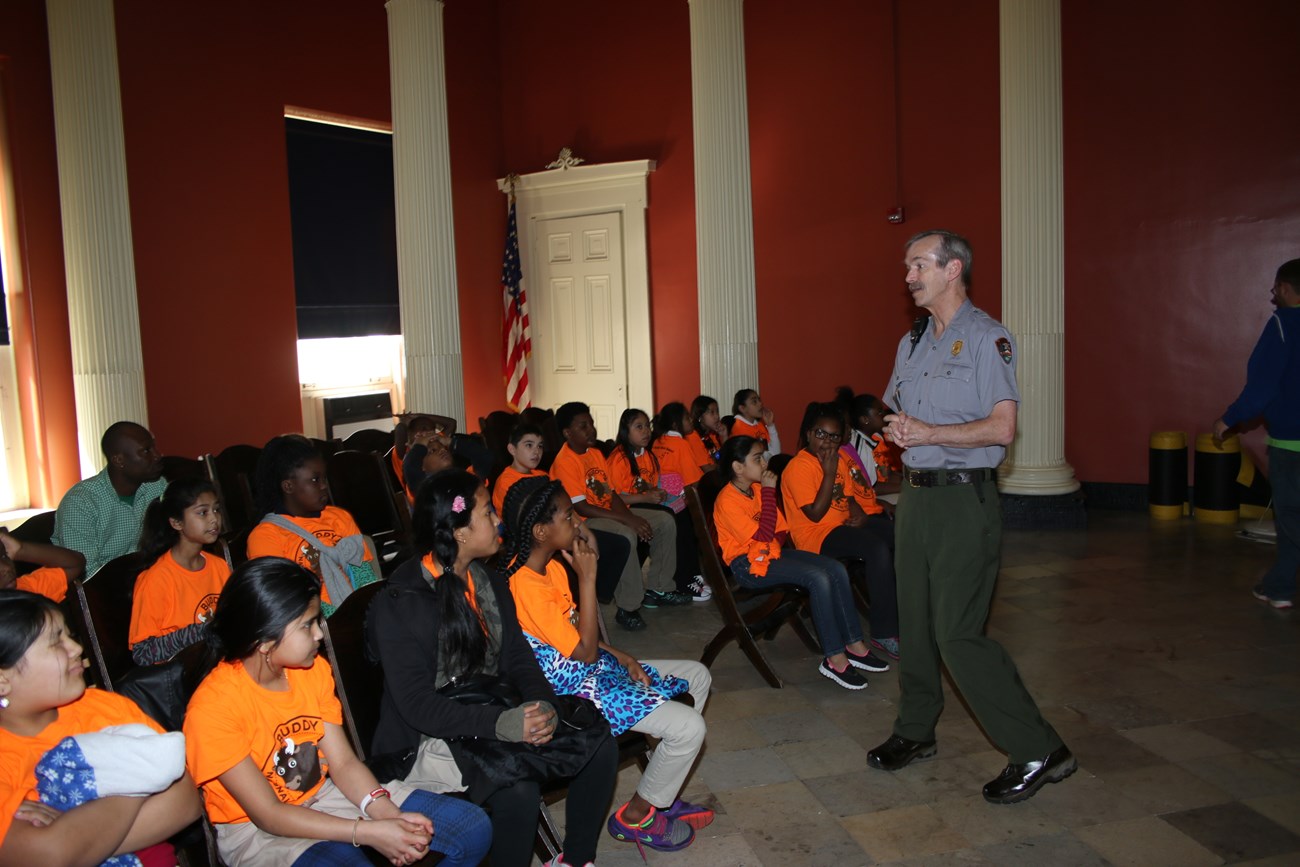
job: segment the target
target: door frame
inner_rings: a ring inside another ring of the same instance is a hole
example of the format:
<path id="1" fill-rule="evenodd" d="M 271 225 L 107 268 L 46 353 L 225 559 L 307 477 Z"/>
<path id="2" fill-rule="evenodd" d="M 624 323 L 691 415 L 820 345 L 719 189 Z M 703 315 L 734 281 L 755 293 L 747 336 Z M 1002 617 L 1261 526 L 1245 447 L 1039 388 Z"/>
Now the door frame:
<path id="1" fill-rule="evenodd" d="M 654 391 L 645 210 L 648 205 L 648 176 L 657 166 L 653 159 L 555 169 L 518 176 L 514 184 L 521 265 L 526 289 L 538 287 L 542 269 L 532 256 L 536 225 L 543 220 L 618 212 L 622 227 L 624 316 L 628 406 L 641 408 L 653 414 Z M 510 192 L 506 178 L 496 181 L 501 192 Z"/>

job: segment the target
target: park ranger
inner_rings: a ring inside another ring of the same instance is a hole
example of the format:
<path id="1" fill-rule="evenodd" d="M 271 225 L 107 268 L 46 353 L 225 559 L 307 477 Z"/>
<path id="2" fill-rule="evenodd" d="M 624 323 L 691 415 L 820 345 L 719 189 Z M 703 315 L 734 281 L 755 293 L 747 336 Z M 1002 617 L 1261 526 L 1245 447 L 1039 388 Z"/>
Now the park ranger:
<path id="1" fill-rule="evenodd" d="M 994 471 L 1015 435 L 1019 396 L 1015 376 L 1015 347 L 1009 331 L 970 302 L 967 296 L 972 254 L 965 238 L 942 230 L 916 235 L 905 248 L 906 284 L 915 304 L 928 312 L 900 342 L 887 394 L 895 413 L 887 416 L 885 435 L 904 449 L 904 470 L 897 512 L 896 557 L 902 652 L 899 664 L 900 704 L 892 736 L 868 754 L 869 766 L 891 771 L 936 753 L 935 727 L 944 703 L 939 663 L 946 665 L 956 686 L 995 745 L 1009 756 L 1009 764 L 982 792 L 991 803 L 1011 803 L 1031 797 L 1046 783 L 1063 780 L 1077 768 L 1075 759 L 1030 697 L 1005 649 L 983 634 L 1000 559 L 1001 518 Z"/>

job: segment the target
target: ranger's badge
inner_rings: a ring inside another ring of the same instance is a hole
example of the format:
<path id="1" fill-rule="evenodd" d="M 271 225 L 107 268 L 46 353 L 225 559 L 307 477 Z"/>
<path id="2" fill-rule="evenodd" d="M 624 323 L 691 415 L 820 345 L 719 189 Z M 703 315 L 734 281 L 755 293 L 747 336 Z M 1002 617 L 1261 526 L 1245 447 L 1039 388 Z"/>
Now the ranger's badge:
<path id="1" fill-rule="evenodd" d="M 1011 364 L 1013 357 L 1012 345 L 1009 339 L 1005 337 L 997 338 L 996 347 L 1001 357 L 1005 364 Z"/>

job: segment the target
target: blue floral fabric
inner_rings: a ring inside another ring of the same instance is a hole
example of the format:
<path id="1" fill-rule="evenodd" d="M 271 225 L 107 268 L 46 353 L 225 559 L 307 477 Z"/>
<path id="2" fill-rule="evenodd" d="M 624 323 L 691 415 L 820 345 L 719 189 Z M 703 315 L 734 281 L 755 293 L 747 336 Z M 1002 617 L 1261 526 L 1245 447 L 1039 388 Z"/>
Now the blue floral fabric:
<path id="1" fill-rule="evenodd" d="M 36 767 L 37 791 L 42 803 L 64 812 L 99 798 L 94 769 L 74 738 L 68 736 L 44 755 Z M 142 861 L 132 853 L 110 857 L 102 863 L 100 867 L 142 867 Z"/>
<path id="2" fill-rule="evenodd" d="M 612 654 L 602 648 L 595 663 L 586 663 L 566 657 L 553 647 L 525 632 L 524 636 L 530 645 L 544 675 L 558 694 L 574 695 L 589 699 L 601 710 L 615 736 L 622 734 L 666 701 L 689 690 L 687 680 L 673 676 L 662 677 L 653 666 L 642 664 L 652 682 L 649 686 L 636 682 Z"/>

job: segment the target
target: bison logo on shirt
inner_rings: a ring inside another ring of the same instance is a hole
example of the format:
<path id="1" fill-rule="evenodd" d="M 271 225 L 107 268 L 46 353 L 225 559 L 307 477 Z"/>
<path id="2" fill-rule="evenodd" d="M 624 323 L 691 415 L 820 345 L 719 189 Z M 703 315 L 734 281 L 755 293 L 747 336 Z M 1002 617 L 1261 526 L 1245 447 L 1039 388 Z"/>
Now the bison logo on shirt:
<path id="1" fill-rule="evenodd" d="M 292 738 L 285 738 L 282 745 L 273 755 L 274 770 L 284 787 L 295 792 L 309 791 L 321 778 L 321 770 L 317 745 L 313 742 L 296 743 Z"/>
<path id="2" fill-rule="evenodd" d="M 194 623 L 205 623 L 209 621 L 215 612 L 217 604 L 219 598 L 219 594 L 208 594 L 202 598 L 196 606 L 194 614 Z"/>
<path id="3" fill-rule="evenodd" d="M 597 468 L 587 470 L 585 485 L 590 494 L 593 505 L 600 506 L 609 500 L 611 489 L 607 478 L 603 471 Z"/>

